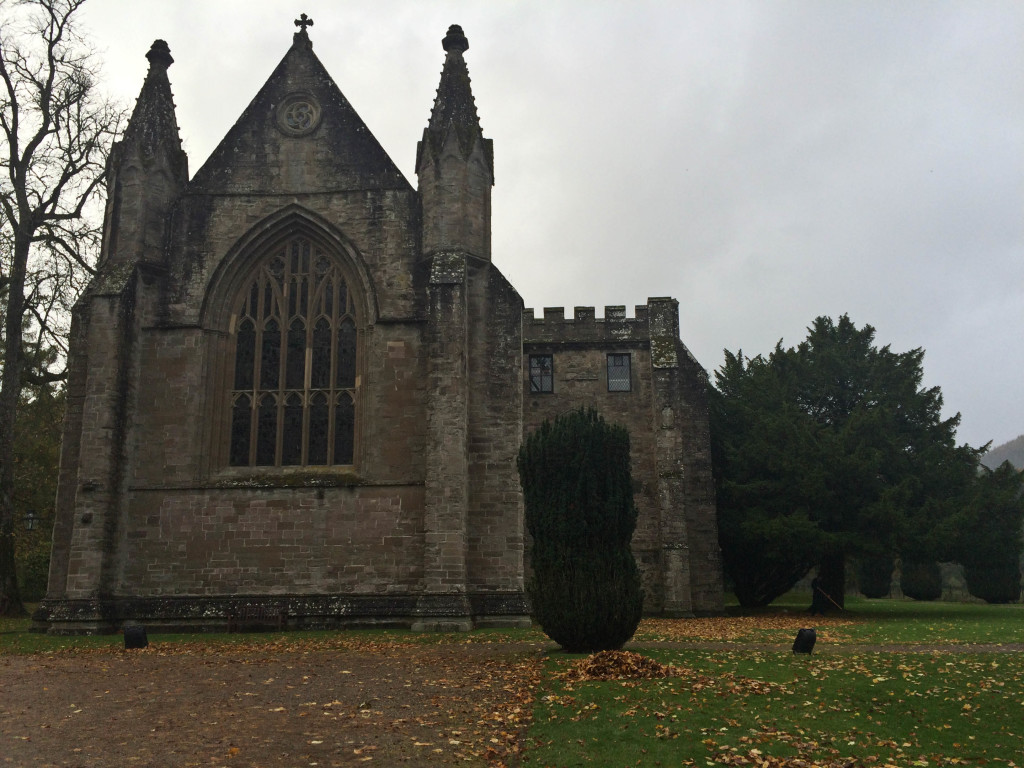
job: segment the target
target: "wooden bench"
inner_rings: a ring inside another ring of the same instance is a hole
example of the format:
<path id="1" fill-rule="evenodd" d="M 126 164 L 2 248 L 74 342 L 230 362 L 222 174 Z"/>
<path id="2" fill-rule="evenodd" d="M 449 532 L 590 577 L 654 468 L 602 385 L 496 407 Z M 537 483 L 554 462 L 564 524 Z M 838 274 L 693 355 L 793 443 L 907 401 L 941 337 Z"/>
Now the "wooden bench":
<path id="1" fill-rule="evenodd" d="M 233 633 L 247 631 L 271 630 L 280 631 L 285 628 L 287 616 L 286 610 L 278 606 L 259 604 L 257 605 L 245 605 L 229 610 L 228 615 L 228 633 Z"/>

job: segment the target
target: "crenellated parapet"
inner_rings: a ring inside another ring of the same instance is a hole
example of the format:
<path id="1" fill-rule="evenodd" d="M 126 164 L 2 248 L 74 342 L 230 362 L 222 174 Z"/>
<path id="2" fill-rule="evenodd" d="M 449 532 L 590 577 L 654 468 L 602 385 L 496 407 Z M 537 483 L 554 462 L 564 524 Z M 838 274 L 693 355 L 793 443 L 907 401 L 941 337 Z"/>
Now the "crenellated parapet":
<path id="1" fill-rule="evenodd" d="M 523 325 L 524 343 L 605 343 L 616 345 L 627 343 L 643 343 L 649 340 L 649 305 L 636 305 L 633 317 L 627 317 L 625 306 L 619 305 L 604 306 L 604 317 L 597 317 L 594 306 L 578 306 L 573 308 L 572 316 L 567 318 L 564 307 L 544 307 L 542 317 L 537 317 L 534 308 L 526 308 L 523 312 Z"/>
<path id="2" fill-rule="evenodd" d="M 647 304 L 634 306 L 633 317 L 627 317 L 627 308 L 623 305 L 605 305 L 603 317 L 597 317 L 594 306 L 575 306 L 571 317 L 566 317 L 565 307 L 545 307 L 540 318 L 532 307 L 523 310 L 523 328 L 524 344 L 571 345 L 597 345 L 611 347 L 651 347 L 652 367 L 659 368 L 677 367 L 681 358 L 694 366 L 701 367 L 680 339 L 677 300 L 667 297 L 649 298 Z"/>

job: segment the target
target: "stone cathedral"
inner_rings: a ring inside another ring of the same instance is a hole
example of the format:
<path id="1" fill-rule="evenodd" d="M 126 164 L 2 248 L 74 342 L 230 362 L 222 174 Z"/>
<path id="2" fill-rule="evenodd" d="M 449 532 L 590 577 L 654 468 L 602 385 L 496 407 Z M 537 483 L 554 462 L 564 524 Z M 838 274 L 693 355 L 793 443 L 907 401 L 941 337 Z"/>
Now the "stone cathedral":
<path id="1" fill-rule="evenodd" d="M 416 186 L 403 176 L 316 57 L 303 15 L 289 51 L 203 166 L 190 178 L 167 74 L 173 60 L 166 42 L 156 41 L 147 55 L 150 67 L 128 127 L 109 158 L 104 234 L 97 275 L 75 308 L 70 345 L 68 394 L 48 594 L 34 618 L 36 630 L 58 633 L 110 632 L 133 620 L 158 630 L 224 629 L 237 614 L 275 616 L 285 627 L 404 626 L 423 631 L 528 623 L 523 577 L 528 548 L 515 458 L 524 433 L 560 413 L 588 404 L 629 430 L 639 521 L 632 545 L 643 576 L 647 614 L 681 616 L 718 611 L 722 604 L 722 580 L 709 449 L 705 373 L 680 340 L 677 301 L 654 297 L 628 316 L 624 307 L 576 307 L 568 318 L 562 307 L 531 311 L 491 259 L 492 140 L 483 137 L 464 56 L 469 43 L 458 25 L 447 30 L 440 83 L 416 155 Z"/>

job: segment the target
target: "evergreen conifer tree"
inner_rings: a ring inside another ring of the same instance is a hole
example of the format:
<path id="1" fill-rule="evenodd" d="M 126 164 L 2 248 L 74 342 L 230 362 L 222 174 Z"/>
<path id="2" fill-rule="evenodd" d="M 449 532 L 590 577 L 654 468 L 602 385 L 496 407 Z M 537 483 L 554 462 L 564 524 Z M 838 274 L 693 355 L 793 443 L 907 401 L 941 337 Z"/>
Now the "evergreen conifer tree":
<path id="1" fill-rule="evenodd" d="M 1024 474 L 1006 462 L 992 471 L 984 468 L 976 480 L 972 497 L 964 510 L 958 545 L 958 559 L 964 566 L 964 575 L 970 594 L 991 603 L 1010 603 L 1020 599 L 1021 591 L 1020 557 L 1023 545 L 1021 530 L 1024 519 Z"/>
<path id="2" fill-rule="evenodd" d="M 632 636 L 640 620 L 643 596 L 638 569 L 630 547 L 637 516 L 633 498 L 628 432 L 623 427 L 607 424 L 596 409 L 580 409 L 546 422 L 525 440 L 517 460 L 524 495 L 526 524 L 532 538 L 531 561 L 533 574 L 528 587 L 534 616 L 546 634 L 569 652 L 589 652 L 621 648 Z"/>

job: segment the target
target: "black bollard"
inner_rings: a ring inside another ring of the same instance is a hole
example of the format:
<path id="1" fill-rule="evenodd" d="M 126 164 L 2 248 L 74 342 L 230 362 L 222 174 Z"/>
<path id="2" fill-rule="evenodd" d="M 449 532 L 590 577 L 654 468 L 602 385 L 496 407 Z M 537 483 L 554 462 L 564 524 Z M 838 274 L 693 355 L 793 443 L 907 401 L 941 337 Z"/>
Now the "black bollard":
<path id="1" fill-rule="evenodd" d="M 816 630 L 813 628 L 800 628 L 792 647 L 792 653 L 811 654 L 816 641 Z"/>
<path id="2" fill-rule="evenodd" d="M 143 625 L 139 624 L 124 625 L 124 645 L 125 649 L 136 649 L 148 647 L 148 641 L 146 629 Z"/>

